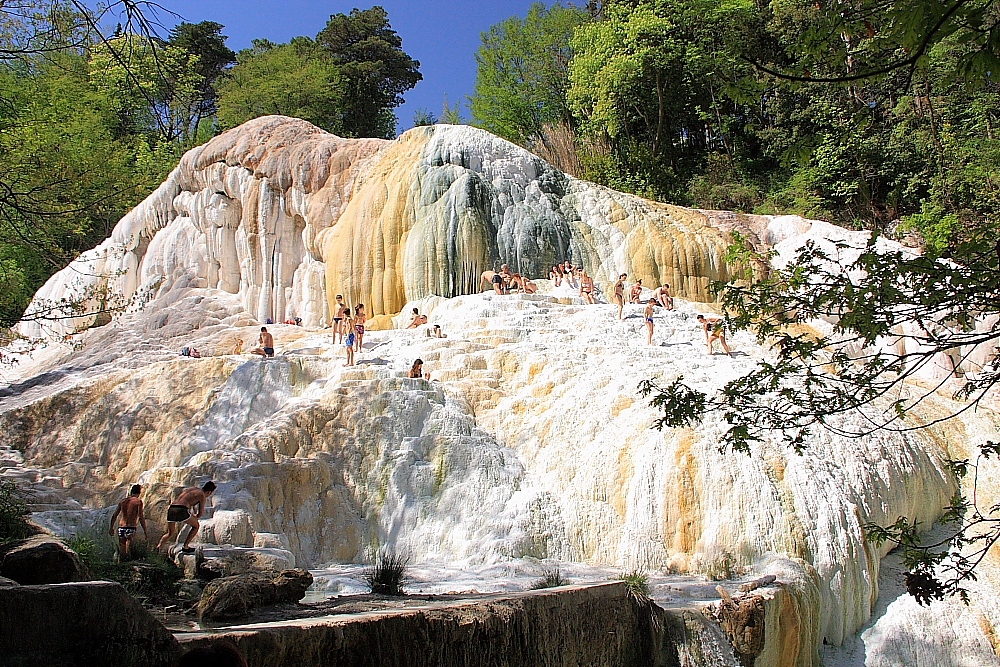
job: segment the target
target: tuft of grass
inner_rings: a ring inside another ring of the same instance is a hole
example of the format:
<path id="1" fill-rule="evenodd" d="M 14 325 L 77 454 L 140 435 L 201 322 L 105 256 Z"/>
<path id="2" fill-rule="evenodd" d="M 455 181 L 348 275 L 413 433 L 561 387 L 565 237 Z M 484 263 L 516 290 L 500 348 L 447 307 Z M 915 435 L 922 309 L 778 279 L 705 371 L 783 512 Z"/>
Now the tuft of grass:
<path id="1" fill-rule="evenodd" d="M 363 571 L 363 578 L 368 585 L 372 593 L 397 596 L 404 595 L 403 585 L 408 579 L 409 557 L 396 553 L 388 549 L 378 551 L 375 556 L 373 565 Z"/>
<path id="2" fill-rule="evenodd" d="M 557 567 L 553 569 L 544 569 L 542 578 L 536 581 L 530 588 L 530 590 L 538 590 L 566 585 L 571 582 L 562 576 L 560 569 Z"/>
<path id="3" fill-rule="evenodd" d="M 31 530 L 26 518 L 30 513 L 25 503 L 16 496 L 16 484 L 12 481 L 2 481 L 0 485 L 0 544 L 29 537 Z"/>
<path id="4" fill-rule="evenodd" d="M 137 538 L 132 541 L 129 557 L 116 560 L 118 540 L 95 528 L 89 531 L 83 531 L 66 540 L 67 546 L 78 554 L 95 578 L 118 582 L 132 595 L 139 598 L 166 599 L 172 595 L 174 583 L 184 575 L 182 571 L 166 558 L 152 550 L 147 541 Z"/>
<path id="5" fill-rule="evenodd" d="M 650 590 L 648 577 L 646 573 L 639 570 L 633 570 L 629 572 L 622 572 L 621 579 L 626 585 L 627 591 L 627 595 L 640 604 L 646 604 L 651 598 L 649 594 Z"/>

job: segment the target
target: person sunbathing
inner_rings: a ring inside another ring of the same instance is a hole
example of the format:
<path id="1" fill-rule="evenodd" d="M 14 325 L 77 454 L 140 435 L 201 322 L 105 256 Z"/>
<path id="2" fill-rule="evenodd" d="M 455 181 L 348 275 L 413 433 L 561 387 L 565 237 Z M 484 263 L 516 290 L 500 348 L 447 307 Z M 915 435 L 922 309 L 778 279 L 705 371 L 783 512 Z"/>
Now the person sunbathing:
<path id="1" fill-rule="evenodd" d="M 407 329 L 411 329 L 416 328 L 428 322 L 426 315 L 420 315 L 418 308 L 412 308 L 413 316 L 411 322 L 407 327 Z"/>

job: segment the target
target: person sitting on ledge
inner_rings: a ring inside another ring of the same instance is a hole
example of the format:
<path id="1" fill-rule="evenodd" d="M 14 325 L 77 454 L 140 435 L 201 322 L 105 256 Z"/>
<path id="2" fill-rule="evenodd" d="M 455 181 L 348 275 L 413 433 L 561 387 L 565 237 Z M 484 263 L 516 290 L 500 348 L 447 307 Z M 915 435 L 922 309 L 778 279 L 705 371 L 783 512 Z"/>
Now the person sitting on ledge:
<path id="1" fill-rule="evenodd" d="M 652 298 L 656 299 L 657 303 L 668 310 L 673 310 L 673 299 L 669 292 L 670 284 L 664 284 L 655 290 L 652 295 Z"/>
<path id="2" fill-rule="evenodd" d="M 274 357 L 274 345 L 273 336 L 268 332 L 266 327 L 261 327 L 261 331 L 259 339 L 259 346 L 251 351 L 252 354 L 257 354 L 263 357 Z"/>
<path id="3" fill-rule="evenodd" d="M 240 355 L 243 353 L 243 349 L 244 341 L 238 338 L 235 344 L 230 353 L 230 354 L 235 355 Z"/>
<path id="4" fill-rule="evenodd" d="M 438 338 L 447 338 L 447 334 L 443 334 L 443 332 L 440 325 L 433 325 L 433 331 L 428 331 L 428 336 Z"/>
<path id="5" fill-rule="evenodd" d="M 427 324 L 428 319 L 427 319 L 426 315 L 420 315 L 418 308 L 412 308 L 413 316 L 411 323 L 407 327 L 407 329 L 411 329 L 416 328 L 424 324 Z"/>
<path id="6" fill-rule="evenodd" d="M 429 373 L 424 374 L 422 371 L 423 360 L 418 358 L 414 361 L 413 365 L 408 373 L 408 377 L 418 379 L 422 378 L 428 380 L 429 380 Z"/>
<path id="7" fill-rule="evenodd" d="M 203 515 L 207 501 L 217 488 L 213 481 L 208 481 L 201 488 L 195 487 L 189 487 L 184 489 L 167 509 L 168 532 L 162 536 L 157 545 L 157 551 L 177 538 L 182 523 L 192 527 L 185 539 L 182 551 L 186 553 L 191 553 L 195 550 L 189 545 L 198 532 L 200 525 L 198 519 Z M 198 509 L 195 513 L 191 512 L 197 505 Z"/>
<path id="8" fill-rule="evenodd" d="M 641 303 L 640 298 L 641 293 L 642 289 L 642 280 L 640 277 L 631 289 L 630 294 L 630 303 L 634 303 L 636 304 Z"/>

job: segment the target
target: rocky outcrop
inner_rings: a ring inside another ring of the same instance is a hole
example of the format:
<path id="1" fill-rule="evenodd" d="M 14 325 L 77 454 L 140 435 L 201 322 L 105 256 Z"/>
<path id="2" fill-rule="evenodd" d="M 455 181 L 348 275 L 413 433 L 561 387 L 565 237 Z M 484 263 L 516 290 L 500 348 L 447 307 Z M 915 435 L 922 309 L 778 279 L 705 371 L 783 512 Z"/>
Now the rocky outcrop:
<path id="1" fill-rule="evenodd" d="M 53 585 L 0 587 L 0 662 L 6 667 L 90 667 L 97 664 L 106 667 L 170 667 L 179 655 L 178 643 L 171 634 L 116 582 L 88 582 Z"/>
<path id="2" fill-rule="evenodd" d="M 248 615 L 251 611 L 264 606 L 298 601 L 303 598 L 307 589 L 312 585 L 313 577 L 307 570 L 292 569 L 283 571 L 273 578 L 253 573 L 220 578 L 212 581 L 205 587 L 198 606 L 199 617 L 208 620 L 240 618 Z"/>
<path id="3" fill-rule="evenodd" d="M 568 587 L 515 595 L 493 596 L 487 600 L 461 603 L 431 603 L 421 608 L 379 613 L 337 616 L 186 635 L 180 639 L 185 649 L 206 645 L 222 637 L 236 644 L 251 666 L 280 665 L 343 667 L 477 665 L 483 667 L 533 667 L 539 665 L 586 665 L 590 667 L 617 667 L 621 665 L 660 665 L 683 664 L 666 661 L 686 652 L 684 645 L 661 648 L 664 632 L 654 635 L 644 631 L 644 610 L 627 594 L 623 583 L 584 587 Z M 683 641 L 683 628 L 675 634 L 667 633 L 669 639 Z M 658 627 L 663 628 L 662 610 L 656 607 Z"/>
<path id="4" fill-rule="evenodd" d="M 0 546 L 0 574 L 23 585 L 48 584 L 89 581 L 91 577 L 89 570 L 77 554 L 59 540 L 49 535 L 37 535 L 27 539 Z"/>

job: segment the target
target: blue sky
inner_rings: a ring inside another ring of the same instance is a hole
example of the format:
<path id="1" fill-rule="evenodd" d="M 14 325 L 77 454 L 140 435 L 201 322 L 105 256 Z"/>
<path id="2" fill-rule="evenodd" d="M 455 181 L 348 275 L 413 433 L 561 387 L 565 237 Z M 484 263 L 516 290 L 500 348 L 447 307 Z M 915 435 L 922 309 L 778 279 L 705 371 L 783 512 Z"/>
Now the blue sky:
<path id="1" fill-rule="evenodd" d="M 480 44 L 480 33 L 499 21 L 514 15 L 525 16 L 532 0 L 385 0 L 368 3 L 331 1 L 289 0 L 159 0 L 160 6 L 179 15 L 189 22 L 212 20 L 224 25 L 229 47 L 236 51 L 249 46 L 253 38 L 266 38 L 275 42 L 285 42 L 297 35 L 315 36 L 325 25 L 331 14 L 349 13 L 352 8 L 366 9 L 375 4 L 383 6 L 388 13 L 391 25 L 402 38 L 404 51 L 420 62 L 423 80 L 405 96 L 407 102 L 397 110 L 399 131 L 411 128 L 414 111 L 423 106 L 439 116 L 445 94 L 451 104 L 463 101 L 463 115 L 469 115 L 464 99 L 474 91 L 476 68 L 474 55 Z M 160 15 L 160 22 L 168 28 L 179 22 L 177 18 L 163 11 Z"/>

